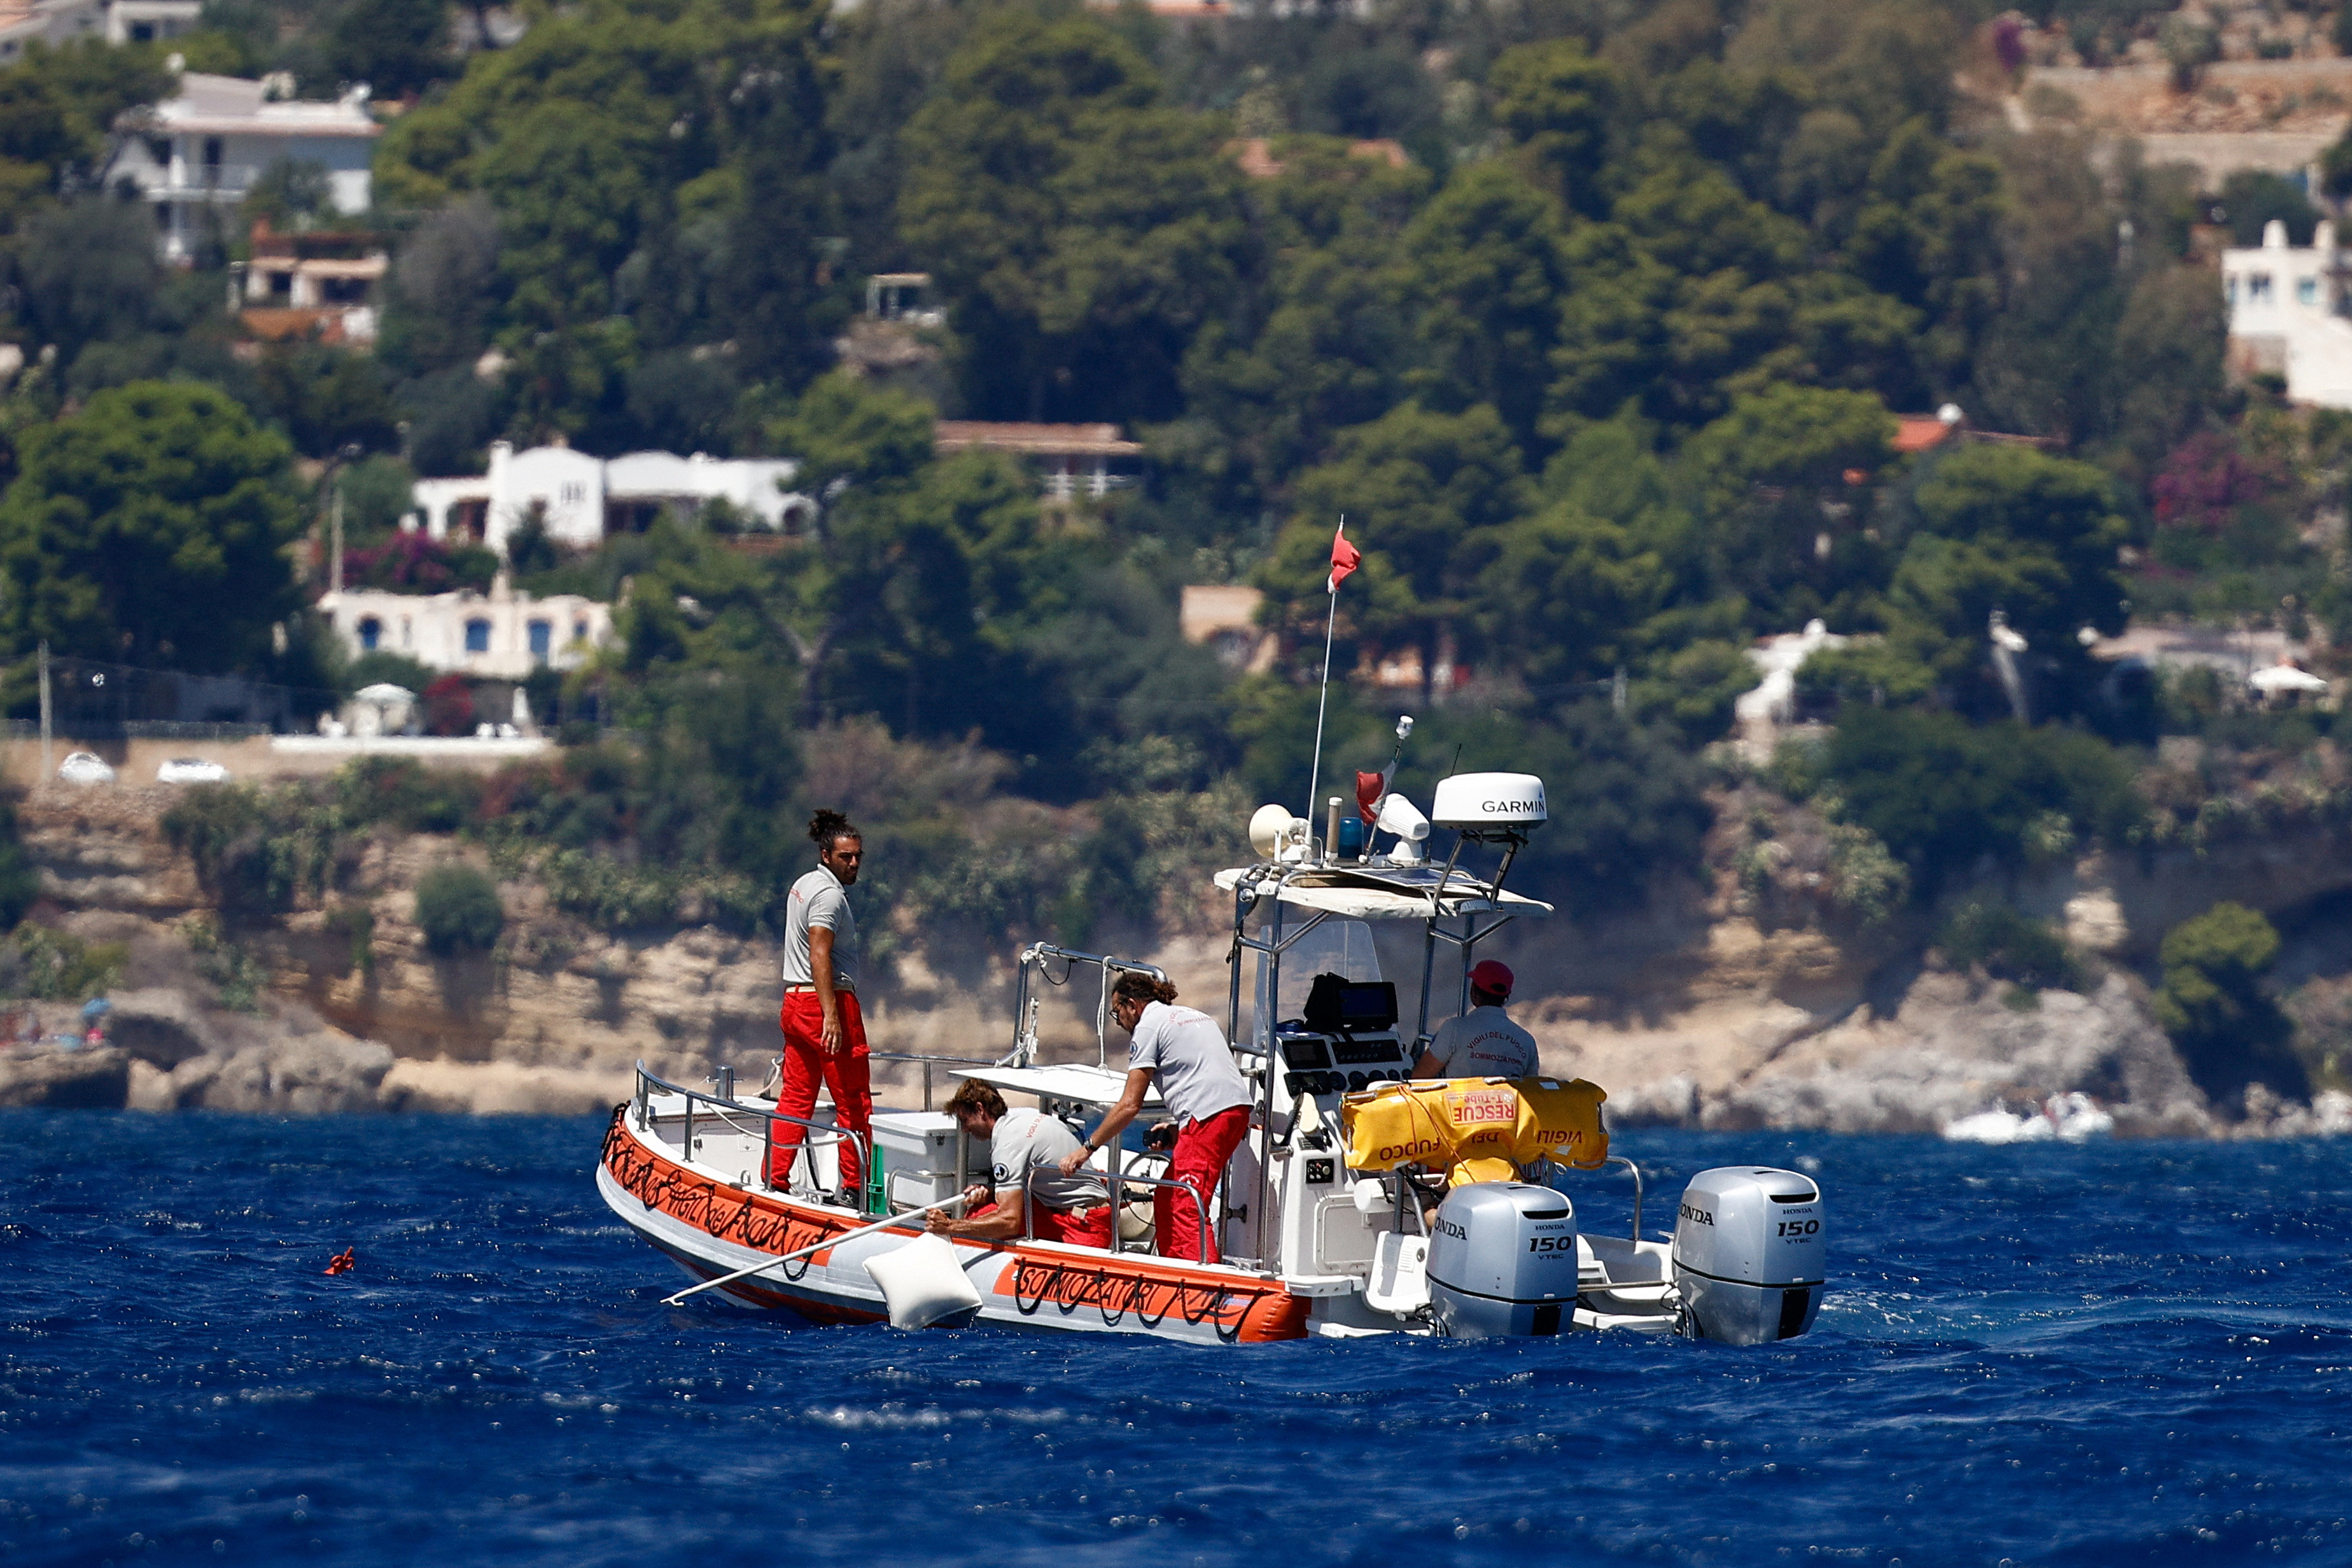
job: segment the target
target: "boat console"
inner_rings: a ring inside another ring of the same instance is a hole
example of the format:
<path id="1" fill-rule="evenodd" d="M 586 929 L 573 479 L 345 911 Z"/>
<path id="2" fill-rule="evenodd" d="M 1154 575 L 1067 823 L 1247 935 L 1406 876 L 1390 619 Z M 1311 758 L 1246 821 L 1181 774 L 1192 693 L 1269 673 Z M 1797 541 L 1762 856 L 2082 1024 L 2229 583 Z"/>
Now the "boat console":
<path id="1" fill-rule="evenodd" d="M 1392 1030 L 1370 1035 L 1319 1031 L 1301 1026 L 1287 1026 L 1276 1032 L 1276 1046 L 1282 1063 L 1285 1090 L 1293 1099 L 1304 1095 L 1331 1096 L 1363 1089 L 1377 1082 L 1400 1080 L 1409 1077 L 1412 1066 L 1406 1048 Z"/>

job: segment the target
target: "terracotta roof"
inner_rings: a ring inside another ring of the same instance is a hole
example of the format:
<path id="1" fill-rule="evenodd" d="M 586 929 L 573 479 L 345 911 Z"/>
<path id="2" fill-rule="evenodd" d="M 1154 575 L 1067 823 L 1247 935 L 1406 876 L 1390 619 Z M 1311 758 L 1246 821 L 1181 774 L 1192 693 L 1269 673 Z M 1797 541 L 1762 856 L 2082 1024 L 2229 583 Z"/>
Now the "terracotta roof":
<path id="1" fill-rule="evenodd" d="M 1894 449 L 1900 455 L 1910 455 L 1934 447 L 1953 434 L 1957 426 L 1945 422 L 1934 415 L 1898 416 L 1898 430 L 1894 442 Z"/>
<path id="2" fill-rule="evenodd" d="M 1234 15 L 1233 7 L 1217 0 L 1145 0 L 1147 9 L 1155 16 L 1172 19 L 1223 18 Z M 1097 10 L 1118 10 L 1123 0 L 1087 0 L 1089 6 Z"/>
<path id="3" fill-rule="evenodd" d="M 1242 171 L 1253 178 L 1276 178 L 1286 171 L 1287 166 L 1272 156 L 1268 138 L 1240 138 L 1226 143 L 1226 151 L 1234 156 Z M 1412 160 L 1401 142 L 1391 139 L 1362 139 L 1349 142 L 1348 155 L 1384 162 L 1396 170 L 1409 167 Z"/>
<path id="4" fill-rule="evenodd" d="M 1144 450 L 1139 444 L 1119 438 L 1119 427 L 1114 424 L 1048 424 L 940 420 L 935 424 L 935 445 L 943 451 L 976 448 L 1036 456 L 1139 456 Z"/>
<path id="5" fill-rule="evenodd" d="M 263 342 L 284 342 L 315 335 L 322 343 L 340 344 L 346 341 L 344 318 L 349 307 L 333 306 L 320 308 L 254 307 L 239 311 L 239 321 L 252 338 Z"/>

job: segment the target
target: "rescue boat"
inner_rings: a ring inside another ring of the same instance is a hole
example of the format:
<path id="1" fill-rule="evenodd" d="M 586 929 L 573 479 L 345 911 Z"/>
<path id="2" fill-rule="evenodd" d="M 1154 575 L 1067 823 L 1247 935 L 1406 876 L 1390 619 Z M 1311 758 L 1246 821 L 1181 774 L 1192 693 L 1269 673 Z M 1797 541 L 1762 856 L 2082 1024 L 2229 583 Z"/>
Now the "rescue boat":
<path id="1" fill-rule="evenodd" d="M 1738 1165 L 1702 1172 L 1685 1184 L 1669 1232 L 1644 1236 L 1641 1169 L 1612 1150 L 1600 1087 L 1564 1078 L 1412 1080 L 1440 983 L 1465 1006 L 1474 951 L 1509 923 L 1554 910 L 1504 886 L 1513 861 L 1547 815 L 1542 781 L 1526 773 L 1472 773 L 1443 779 L 1426 816 L 1398 793 L 1370 795 L 1350 811 L 1334 795 L 1322 836 L 1281 806 L 1262 807 L 1249 826 L 1255 860 L 1214 878 L 1234 906 L 1225 1031 L 1255 1096 L 1249 1132 L 1215 1192 L 1200 1197 L 1224 1256 L 1216 1263 L 1158 1256 L 1147 1201 L 1165 1183 L 1163 1158 L 1130 1146 L 1097 1153 L 1116 1219 L 1109 1248 L 1036 1239 L 949 1240 L 923 1229 L 928 1211 L 952 1207 L 988 1163 L 950 1117 L 927 1108 L 933 1072 L 987 1082 L 1084 1130 L 1118 1100 L 1125 1079 L 1108 1042 L 1109 989 L 1123 973 L 1164 977 L 1147 963 L 1037 942 L 1019 953 L 1012 1048 L 997 1058 L 919 1057 L 927 1109 L 876 1110 L 871 1141 L 834 1126 L 821 1105 L 782 1181 L 771 1170 L 779 1112 L 771 1094 L 739 1094 L 724 1068 L 707 1090 L 667 1081 L 638 1065 L 635 1091 L 609 1121 L 595 1181 L 612 1210 L 696 1282 L 668 1300 L 698 1297 L 827 1323 L 970 1326 L 1146 1335 L 1206 1344 L 1400 1333 L 1474 1337 L 1614 1329 L 1759 1344 L 1811 1329 L 1825 1286 L 1822 1193 L 1808 1174 Z M 1038 1061 L 1042 992 L 1087 971 L 1098 978 L 1095 1063 Z M 1372 941 L 1374 921 L 1417 924 L 1423 943 L 1416 1023 L 1407 1031 Z M 1577 1223 L 1579 1184 L 1618 1170 L 1633 1178 L 1633 1225 L 1623 1237 L 1588 1231 Z M 837 1190 L 843 1144 L 856 1142 L 863 1188 Z M 1427 852 L 1433 826 L 1454 837 L 1442 868 Z M 1500 849 L 1500 865 L 1482 878 L 1462 862 Z"/>

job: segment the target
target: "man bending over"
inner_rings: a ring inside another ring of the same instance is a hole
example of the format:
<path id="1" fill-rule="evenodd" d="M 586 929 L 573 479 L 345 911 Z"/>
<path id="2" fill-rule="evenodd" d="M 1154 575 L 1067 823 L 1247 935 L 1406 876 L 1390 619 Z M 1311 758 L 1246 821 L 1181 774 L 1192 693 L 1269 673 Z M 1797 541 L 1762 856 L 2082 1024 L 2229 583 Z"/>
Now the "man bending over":
<path id="1" fill-rule="evenodd" d="M 990 1141 L 992 1183 L 967 1189 L 971 1217 L 951 1220 L 942 1210 L 930 1214 L 929 1229 L 953 1237 L 995 1241 L 1033 1234 L 1039 1239 L 1108 1248 L 1111 1246 L 1111 1214 L 1106 1179 L 1089 1167 L 1066 1175 L 1061 1168 L 1066 1158 L 1079 1152 L 1078 1139 L 1059 1121 L 1035 1110 L 1009 1110 L 997 1089 L 967 1079 L 945 1106 L 971 1139 Z M 1023 1224 L 1025 1193 L 1029 1225 Z"/>

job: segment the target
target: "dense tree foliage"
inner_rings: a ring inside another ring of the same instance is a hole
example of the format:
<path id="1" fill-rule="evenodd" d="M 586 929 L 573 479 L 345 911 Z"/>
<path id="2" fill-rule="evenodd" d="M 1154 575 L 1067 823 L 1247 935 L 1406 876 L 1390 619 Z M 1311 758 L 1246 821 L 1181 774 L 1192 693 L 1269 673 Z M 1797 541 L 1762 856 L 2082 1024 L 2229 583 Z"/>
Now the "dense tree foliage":
<path id="1" fill-rule="evenodd" d="M 214 671 L 253 668 L 271 652 L 271 626 L 294 616 L 303 604 L 285 550 L 300 527 L 288 485 L 290 454 L 279 437 L 256 426 L 236 404 L 216 390 L 185 384 L 138 383 L 100 393 L 80 412 L 31 433 L 24 444 L 21 475 L 0 501 L 0 623 L 16 647 L 47 639 L 56 651 L 132 664 Z"/>
<path id="2" fill-rule="evenodd" d="M 2279 933 L 2261 913 L 2227 900 L 2171 930 L 2160 947 L 2163 983 L 2155 998 L 2156 1015 L 2181 1050 L 2201 1087 L 2216 1096 L 2241 1094 L 2251 1083 L 2264 1082 L 2274 1093 L 2298 1098 L 2308 1092 L 2305 1068 L 2287 1047 L 2289 1021 L 2260 984 L 2280 952 Z"/>
<path id="3" fill-rule="evenodd" d="M 115 115 L 164 88 L 152 50 L 40 50 L 0 72 L 0 327 L 27 355 L 0 409 L 15 483 L 0 510 L 10 658 L 39 639 L 106 657 L 261 670 L 274 624 L 305 647 L 289 552 L 299 503 L 287 459 L 341 475 L 352 582 L 417 592 L 515 582 L 613 602 L 619 642 L 580 671 L 533 677 L 536 710 L 633 735 L 466 817 L 667 875 L 782 876 L 802 850 L 777 825 L 819 764 L 792 737 L 856 733 L 988 752 L 987 783 L 1060 805 L 1118 791 L 1117 821 L 1184 838 L 1174 814 L 1130 795 L 1246 786 L 1304 803 L 1318 638 L 1332 610 L 1338 672 L 1419 670 L 1424 747 L 1486 765 L 1541 765 L 1563 806 L 1528 870 L 1630 893 L 1698 858 L 1713 744 L 1757 674 L 1745 648 L 1815 619 L 1853 641 L 1806 666 L 1795 700 L 1834 728 L 1801 791 L 1916 893 L 2144 830 L 2126 744 L 2255 720 L 2093 658 L 2084 644 L 2158 613 L 2295 626 L 2352 615 L 2352 583 L 2317 515 L 2339 500 L 2352 426 L 2223 381 L 2223 303 L 2190 238 L 2218 206 L 2242 240 L 2275 216 L 2302 237 L 2318 209 L 2281 182 L 2242 178 L 2217 191 L 2049 117 L 2020 131 L 2001 108 L 2016 27 L 1937 0 L 1741 0 L 1633 9 L 1559 1 L 1233 16 L 1200 25 L 1048 1 L 600 0 L 500 15 L 412 0 L 215 0 L 183 52 L 194 68 L 288 71 L 310 97 L 368 82 L 385 110 L 370 225 L 393 237 L 376 354 L 320 342 L 240 345 L 223 273 L 253 223 L 332 224 L 317 169 L 280 167 L 177 268 L 157 262 L 146 207 L 92 188 Z M 747 538 L 737 509 L 669 517 L 578 552 L 524 525 L 506 557 L 394 532 L 413 476 L 474 472 L 496 441 L 790 456 L 814 510 L 795 538 Z M 1114 422 L 1148 449 L 1137 489 L 1051 505 L 1015 460 L 933 446 L 937 418 Z M 1274 668 L 1248 676 L 1177 635 L 1176 590 L 1201 581 L 1263 589 Z M 1327 767 L 1383 762 L 1390 721 L 1362 689 L 1336 694 Z M 926 271 L 941 320 L 856 321 L 868 276 Z M 2082 46 L 2111 48 L 2151 16 L 2061 5 Z M 1323 585 L 1341 519 L 1364 559 L 1334 604 Z M 1090 889 L 1142 862 L 1089 838 Z M 583 881 L 566 895 L 619 918 L 643 900 Z M 1010 908 L 972 869 L 956 909 Z M 215 448 L 247 456 L 194 481 L 181 475 Z"/>

